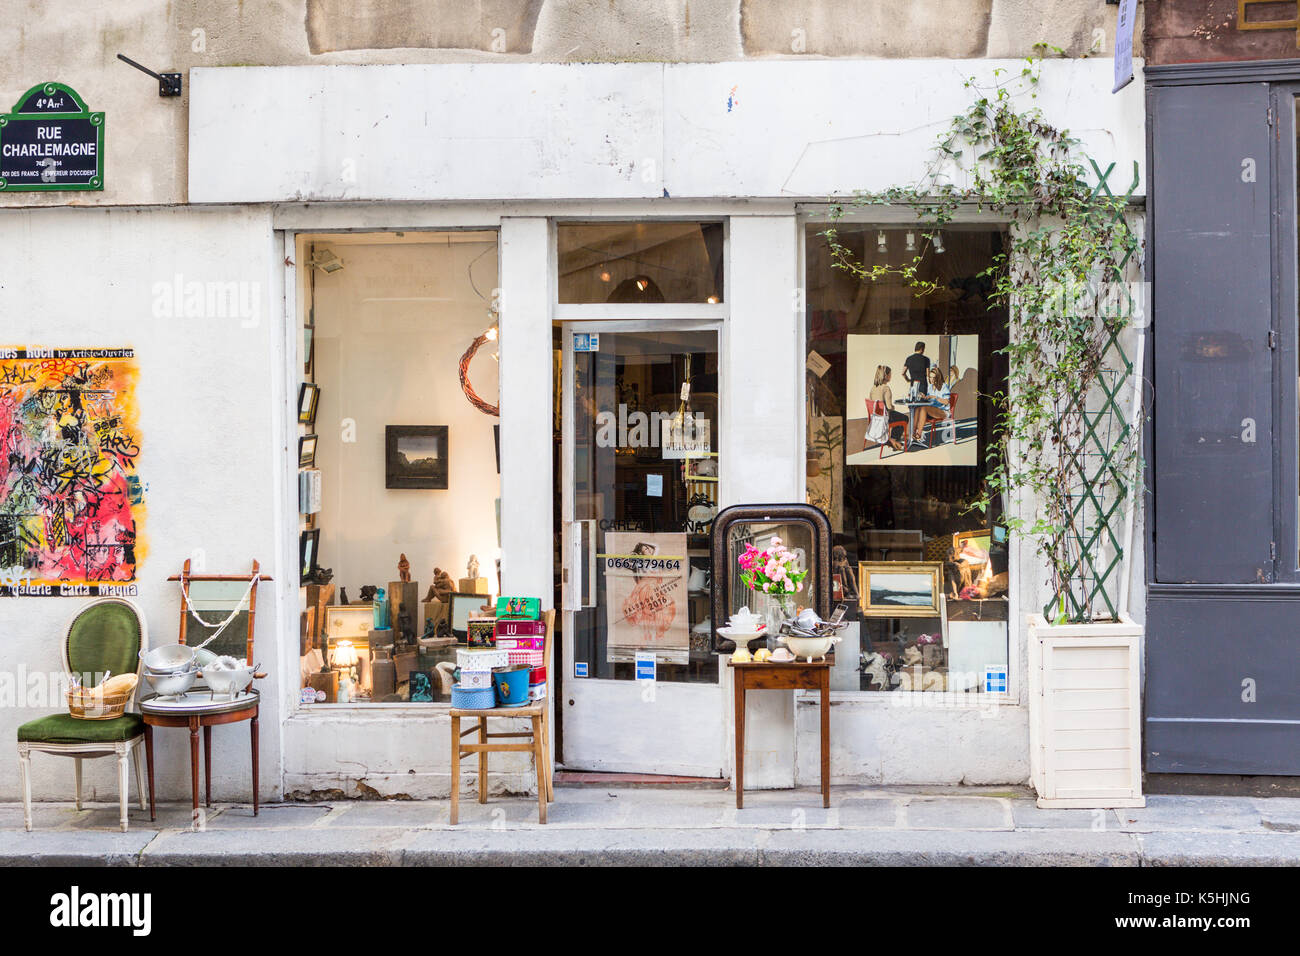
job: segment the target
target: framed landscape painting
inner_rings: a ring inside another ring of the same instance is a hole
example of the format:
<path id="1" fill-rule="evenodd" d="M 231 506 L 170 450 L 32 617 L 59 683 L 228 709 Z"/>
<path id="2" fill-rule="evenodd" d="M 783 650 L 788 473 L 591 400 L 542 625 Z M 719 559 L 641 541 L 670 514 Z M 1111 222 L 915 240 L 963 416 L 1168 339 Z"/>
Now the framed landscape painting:
<path id="1" fill-rule="evenodd" d="M 390 426 L 385 428 L 386 448 L 386 489 L 448 489 L 448 426 Z"/>
<path id="2" fill-rule="evenodd" d="M 937 617 L 941 615 L 939 603 L 942 590 L 942 562 L 860 562 L 860 600 L 863 615 L 869 617 Z"/>

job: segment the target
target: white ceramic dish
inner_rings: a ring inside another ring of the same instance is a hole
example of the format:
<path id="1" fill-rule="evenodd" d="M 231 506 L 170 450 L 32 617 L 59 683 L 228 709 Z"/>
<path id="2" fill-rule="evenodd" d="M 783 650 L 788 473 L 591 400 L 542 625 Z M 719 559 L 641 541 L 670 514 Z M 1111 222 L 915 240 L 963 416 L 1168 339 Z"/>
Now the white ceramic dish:
<path id="1" fill-rule="evenodd" d="M 743 631 L 728 627 L 719 627 L 716 632 L 724 638 L 735 642 L 738 644 L 746 644 L 764 636 L 761 631 Z"/>
<path id="2" fill-rule="evenodd" d="M 230 706 L 231 702 L 246 700 L 255 696 L 254 692 L 247 692 L 231 698 L 214 697 L 207 690 L 197 689 L 172 698 L 160 697 L 152 698 L 146 701 L 149 710 L 172 710 L 183 711 L 201 709 L 211 707 L 217 709 Z"/>
<path id="3" fill-rule="evenodd" d="M 802 658 L 811 661 L 815 658 L 823 658 L 833 645 L 840 641 L 841 637 L 837 635 L 831 635 L 823 637 L 802 637 L 790 635 L 782 635 L 781 640 L 797 658 Z"/>

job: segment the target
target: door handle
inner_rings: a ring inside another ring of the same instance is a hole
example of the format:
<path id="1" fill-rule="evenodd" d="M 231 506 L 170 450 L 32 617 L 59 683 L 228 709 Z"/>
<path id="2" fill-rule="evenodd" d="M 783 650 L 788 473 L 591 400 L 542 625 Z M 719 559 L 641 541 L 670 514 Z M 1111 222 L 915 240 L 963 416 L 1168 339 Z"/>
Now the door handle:
<path id="1" fill-rule="evenodd" d="M 582 521 L 570 521 L 563 524 L 563 537 L 564 573 L 562 579 L 562 594 L 564 611 L 577 611 L 582 609 L 582 589 L 583 585 L 582 568 L 583 559 L 582 542 Z"/>
<path id="2" fill-rule="evenodd" d="M 588 519 L 583 522 L 586 527 L 586 536 L 587 558 L 586 564 L 588 581 L 584 602 L 584 607 L 596 607 L 596 599 L 597 529 L 595 519 Z"/>

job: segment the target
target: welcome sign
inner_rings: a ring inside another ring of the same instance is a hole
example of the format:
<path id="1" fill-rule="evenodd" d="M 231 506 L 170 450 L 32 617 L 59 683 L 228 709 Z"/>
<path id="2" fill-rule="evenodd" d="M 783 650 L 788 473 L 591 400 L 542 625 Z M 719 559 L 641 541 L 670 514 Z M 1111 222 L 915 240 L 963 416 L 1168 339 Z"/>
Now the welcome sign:
<path id="1" fill-rule="evenodd" d="M 0 114 L 0 191 L 103 190 L 104 113 L 90 112 L 78 94 L 66 85 L 50 82 L 33 87 L 21 96 L 11 113 Z"/>

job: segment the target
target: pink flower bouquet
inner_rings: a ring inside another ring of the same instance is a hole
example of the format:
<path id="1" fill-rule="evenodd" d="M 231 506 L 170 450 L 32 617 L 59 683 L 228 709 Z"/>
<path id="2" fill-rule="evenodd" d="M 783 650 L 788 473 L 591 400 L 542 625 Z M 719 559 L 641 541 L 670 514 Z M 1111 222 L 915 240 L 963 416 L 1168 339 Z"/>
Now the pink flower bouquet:
<path id="1" fill-rule="evenodd" d="M 770 594 L 793 594 L 801 591 L 803 581 L 809 571 L 798 567 L 798 555 L 783 545 L 780 539 L 773 537 L 768 550 L 761 550 L 749 543 L 737 561 L 741 569 L 741 579 L 748 590 Z"/>

